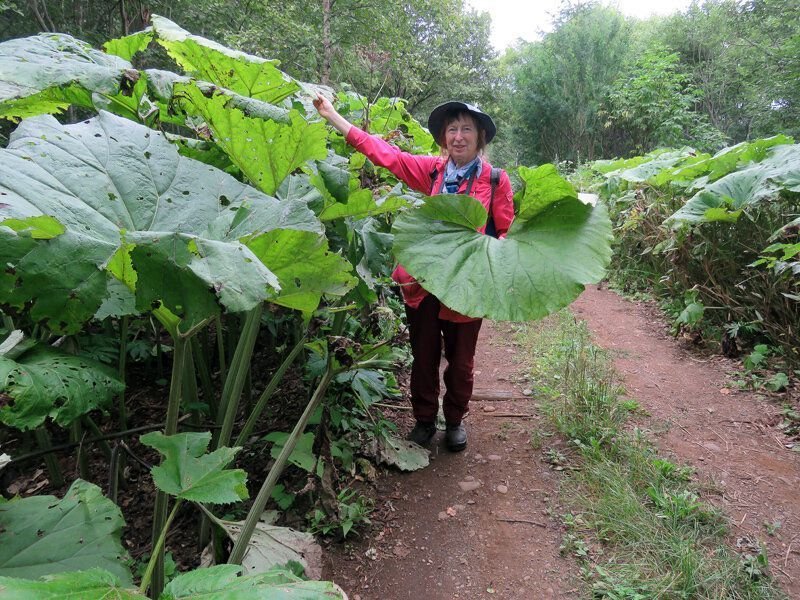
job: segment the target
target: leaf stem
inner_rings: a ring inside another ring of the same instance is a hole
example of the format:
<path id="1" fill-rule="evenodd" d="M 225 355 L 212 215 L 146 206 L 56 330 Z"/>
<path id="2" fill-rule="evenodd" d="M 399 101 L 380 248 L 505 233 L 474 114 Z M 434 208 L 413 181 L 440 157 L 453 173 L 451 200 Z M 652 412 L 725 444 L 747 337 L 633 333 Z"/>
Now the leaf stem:
<path id="1" fill-rule="evenodd" d="M 167 533 L 170 526 L 176 515 L 178 510 L 182 503 L 182 499 L 178 498 L 164 525 L 156 542 L 153 548 L 150 559 L 140 585 L 140 593 L 144 595 L 147 591 L 156 569 L 156 565 L 159 556 L 163 556 L 164 545 Z M 153 594 L 151 597 L 155 598 L 158 594 Z"/>

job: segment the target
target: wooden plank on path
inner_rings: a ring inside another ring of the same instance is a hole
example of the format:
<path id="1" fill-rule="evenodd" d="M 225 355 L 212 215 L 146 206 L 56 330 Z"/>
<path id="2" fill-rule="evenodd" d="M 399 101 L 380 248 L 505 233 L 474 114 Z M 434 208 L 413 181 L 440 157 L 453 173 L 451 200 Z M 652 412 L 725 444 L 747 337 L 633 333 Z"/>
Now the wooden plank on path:
<path id="1" fill-rule="evenodd" d="M 474 402 L 486 402 L 509 401 L 520 401 L 529 400 L 529 398 L 513 391 L 506 390 L 484 389 L 474 389 L 472 394 L 471 401 Z"/>

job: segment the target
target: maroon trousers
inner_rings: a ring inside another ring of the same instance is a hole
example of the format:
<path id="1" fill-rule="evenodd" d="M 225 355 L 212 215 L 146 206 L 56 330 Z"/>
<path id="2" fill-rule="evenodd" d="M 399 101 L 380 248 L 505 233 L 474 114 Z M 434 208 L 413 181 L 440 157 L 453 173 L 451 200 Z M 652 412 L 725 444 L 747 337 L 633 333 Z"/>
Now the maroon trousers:
<path id="1" fill-rule="evenodd" d="M 446 392 L 443 399 L 443 411 L 447 424 L 459 424 L 467 410 L 473 389 L 473 374 L 475 349 L 482 321 L 459 323 L 439 319 L 440 302 L 434 295 L 427 295 L 417 309 L 406 306 L 406 313 L 409 326 L 413 361 L 411 376 L 411 400 L 415 418 L 422 422 L 434 422 L 438 411 L 440 386 L 439 369 L 443 343 L 447 366 L 444 372 Z"/>

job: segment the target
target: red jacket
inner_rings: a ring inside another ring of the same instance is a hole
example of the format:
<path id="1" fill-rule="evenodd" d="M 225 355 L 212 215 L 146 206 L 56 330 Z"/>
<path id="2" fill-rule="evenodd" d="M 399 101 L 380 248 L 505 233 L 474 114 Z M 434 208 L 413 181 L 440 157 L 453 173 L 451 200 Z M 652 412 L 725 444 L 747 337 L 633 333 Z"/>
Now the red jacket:
<path id="1" fill-rule="evenodd" d="M 347 142 L 377 165 L 386 168 L 411 188 L 426 195 L 431 195 L 437 192 L 441 187 L 444 176 L 447 158 L 440 156 L 423 156 L 406 153 L 377 136 L 371 135 L 354 126 L 347 135 Z M 507 173 L 503 170 L 498 184 L 495 190 L 492 213 L 498 237 L 504 237 L 514 218 L 513 192 Z M 412 308 L 417 308 L 429 293 L 399 264 L 392 274 L 393 280 L 400 284 L 405 303 Z M 488 211 L 491 198 L 491 165 L 483 159 L 480 175 L 474 180 L 470 195 L 480 201 Z M 457 322 L 466 322 L 476 320 L 453 311 L 442 304 L 439 316 L 442 319 Z M 468 182 L 465 179 L 457 193 L 465 195 Z M 435 169 L 437 173 L 435 180 L 431 182 L 431 174 Z M 485 226 L 477 231 L 484 233 Z"/>

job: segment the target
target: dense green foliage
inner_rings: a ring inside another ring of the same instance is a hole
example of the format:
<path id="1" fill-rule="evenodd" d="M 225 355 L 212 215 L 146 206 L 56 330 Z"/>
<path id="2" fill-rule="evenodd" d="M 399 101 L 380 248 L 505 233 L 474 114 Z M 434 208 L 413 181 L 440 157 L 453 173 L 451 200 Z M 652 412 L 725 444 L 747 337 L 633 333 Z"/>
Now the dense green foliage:
<path id="1" fill-rule="evenodd" d="M 626 290 L 652 290 L 665 302 L 674 317 L 677 331 L 682 327 L 693 330 L 712 325 L 717 327 L 730 354 L 762 340 L 781 347 L 790 363 L 800 362 L 796 331 L 800 310 L 800 265 L 797 258 L 797 214 L 800 209 L 800 146 L 787 136 L 776 136 L 726 148 L 713 156 L 688 150 L 660 151 L 626 160 L 598 161 L 588 166 L 603 182 L 597 186 L 608 203 L 616 230 L 613 277 Z"/>
<path id="2" fill-rule="evenodd" d="M 538 42 L 524 43 L 508 51 L 501 61 L 509 102 L 504 114 L 514 126 L 515 135 L 504 140 L 508 157 L 524 163 L 564 160 L 575 162 L 647 152 L 659 146 L 689 144 L 703 150 L 715 151 L 727 144 L 783 132 L 796 135 L 800 127 L 800 63 L 797 32 L 800 28 L 800 6 L 783 0 L 710 0 L 694 2 L 685 12 L 638 22 L 596 2 L 567 3 L 555 20 L 555 29 Z"/>

